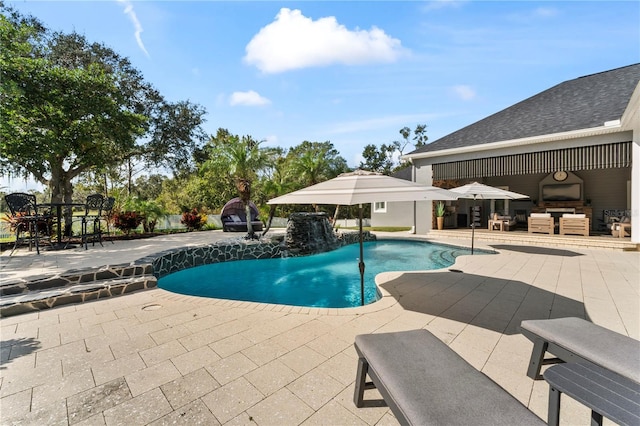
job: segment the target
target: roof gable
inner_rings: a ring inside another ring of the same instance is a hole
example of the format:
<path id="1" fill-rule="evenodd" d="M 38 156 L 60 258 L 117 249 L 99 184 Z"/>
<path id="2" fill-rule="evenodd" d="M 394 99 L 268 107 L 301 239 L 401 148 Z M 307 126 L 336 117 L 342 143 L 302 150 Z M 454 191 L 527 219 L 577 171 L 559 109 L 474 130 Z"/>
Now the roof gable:
<path id="1" fill-rule="evenodd" d="M 578 78 L 564 82 L 437 140 L 414 151 L 408 155 L 486 144 L 603 126 L 605 122 L 620 119 L 625 111 L 635 88 L 640 80 L 640 64 L 632 65 Z"/>

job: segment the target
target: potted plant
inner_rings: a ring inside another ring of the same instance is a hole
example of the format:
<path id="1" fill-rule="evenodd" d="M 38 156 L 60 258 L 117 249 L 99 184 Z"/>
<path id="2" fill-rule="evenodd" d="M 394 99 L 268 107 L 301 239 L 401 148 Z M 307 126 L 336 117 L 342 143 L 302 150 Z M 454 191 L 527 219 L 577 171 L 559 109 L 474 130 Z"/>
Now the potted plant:
<path id="1" fill-rule="evenodd" d="M 436 204 L 435 214 L 436 212 L 437 229 L 442 231 L 444 224 L 445 206 L 444 202 L 441 201 Z"/>

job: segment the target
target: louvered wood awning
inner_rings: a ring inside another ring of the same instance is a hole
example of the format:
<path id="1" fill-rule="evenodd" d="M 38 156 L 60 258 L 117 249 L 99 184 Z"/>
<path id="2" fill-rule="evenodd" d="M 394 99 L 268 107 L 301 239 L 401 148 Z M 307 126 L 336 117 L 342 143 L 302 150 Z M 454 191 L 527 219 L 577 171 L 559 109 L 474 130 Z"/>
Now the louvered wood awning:
<path id="1" fill-rule="evenodd" d="M 510 155 L 482 158 L 445 163 L 433 163 L 433 176 L 434 180 L 453 179 L 460 179 L 542 173 L 550 173 L 560 170 L 572 171 L 630 167 L 632 160 L 632 149 L 631 142 L 621 142 L 609 144 L 578 147 Z"/>

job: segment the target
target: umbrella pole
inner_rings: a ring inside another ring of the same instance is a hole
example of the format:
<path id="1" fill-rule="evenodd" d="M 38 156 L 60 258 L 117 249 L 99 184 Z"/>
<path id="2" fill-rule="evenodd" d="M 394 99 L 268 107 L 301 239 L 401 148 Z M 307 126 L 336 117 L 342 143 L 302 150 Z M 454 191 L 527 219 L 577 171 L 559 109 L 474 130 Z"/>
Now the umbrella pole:
<path id="1" fill-rule="evenodd" d="M 362 224 L 363 218 L 363 207 L 361 203 L 359 206 L 359 247 L 360 251 L 359 264 L 360 277 L 361 299 L 361 306 L 364 306 L 364 280 L 365 264 L 363 258 L 363 228 Z"/>
<path id="2" fill-rule="evenodd" d="M 475 213 L 476 201 L 476 197 L 474 194 L 474 200 L 472 212 L 472 219 L 471 217 L 472 225 L 472 234 L 471 251 L 471 255 L 475 254 L 474 253 L 474 237 L 475 225 L 475 221 L 473 215 Z"/>

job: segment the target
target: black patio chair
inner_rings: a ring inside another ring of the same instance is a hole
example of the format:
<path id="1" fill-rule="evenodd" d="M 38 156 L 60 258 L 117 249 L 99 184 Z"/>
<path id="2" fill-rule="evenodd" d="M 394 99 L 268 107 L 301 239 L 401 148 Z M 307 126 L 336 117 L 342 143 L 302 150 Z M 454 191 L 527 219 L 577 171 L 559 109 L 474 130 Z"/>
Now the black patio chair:
<path id="1" fill-rule="evenodd" d="M 101 194 L 91 194 L 86 198 L 84 215 L 81 218 L 81 241 L 87 251 L 88 249 L 88 242 L 90 238 L 93 246 L 95 246 L 96 238 L 102 247 L 102 235 L 100 223 L 102 215 L 102 209 L 104 198 Z"/>
<path id="2" fill-rule="evenodd" d="M 107 236 L 110 236 L 110 223 L 112 219 L 113 209 L 115 205 L 115 197 L 108 197 L 104 199 L 102 207 L 102 218 L 105 222 L 106 226 L 106 231 Z M 112 244 L 114 244 L 113 238 L 111 240 Z"/>
<path id="3" fill-rule="evenodd" d="M 28 240 L 30 252 L 34 244 L 38 255 L 39 253 L 40 240 L 47 240 L 51 246 L 51 232 L 53 217 L 50 213 L 45 211 L 39 212 L 35 195 L 24 193 L 12 193 L 5 196 L 5 200 L 9 208 L 11 215 L 10 219 L 11 223 L 11 227 L 15 230 L 16 239 L 10 255 L 12 255 L 19 243 L 23 243 Z"/>

